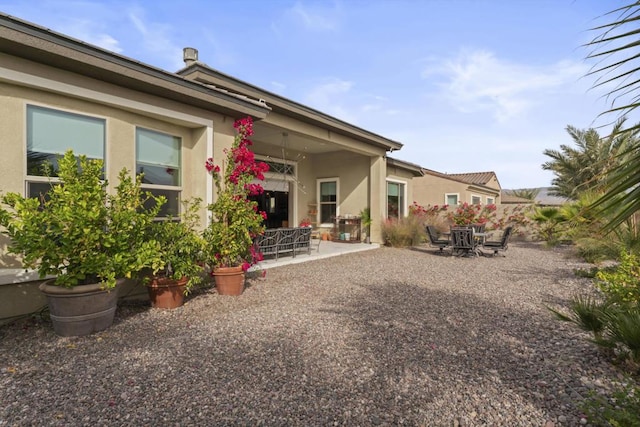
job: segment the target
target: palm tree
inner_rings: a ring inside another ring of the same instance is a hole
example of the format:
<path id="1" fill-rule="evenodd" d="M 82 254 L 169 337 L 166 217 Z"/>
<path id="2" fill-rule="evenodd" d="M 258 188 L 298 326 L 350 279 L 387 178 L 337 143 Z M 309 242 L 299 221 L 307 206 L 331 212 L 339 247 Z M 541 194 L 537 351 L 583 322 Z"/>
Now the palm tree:
<path id="1" fill-rule="evenodd" d="M 611 101 L 611 108 L 601 114 L 615 114 L 622 118 L 640 106 L 640 80 L 637 76 L 640 71 L 637 61 L 640 57 L 636 50 L 640 44 L 638 37 L 640 33 L 637 24 L 640 19 L 640 1 L 635 2 L 617 9 L 607 14 L 616 16 L 612 22 L 592 29 L 601 33 L 586 45 L 594 49 L 586 58 L 595 59 L 599 62 L 588 75 L 598 75 L 594 87 L 614 85 L 607 95 Z M 601 209 L 606 216 L 615 211 L 615 216 L 606 226 L 605 230 L 611 230 L 634 216 L 640 209 L 640 144 L 633 144 L 620 154 L 626 158 L 619 169 L 610 174 L 608 178 L 608 191 L 592 205 L 592 209 Z M 622 133 L 637 133 L 640 128 L 640 122 L 632 127 L 622 131 Z"/>
<path id="2" fill-rule="evenodd" d="M 606 187 L 604 179 L 610 172 L 619 167 L 624 158 L 618 155 L 627 151 L 629 146 L 636 144 L 636 136 L 639 130 L 625 133 L 621 133 L 625 122 L 624 118 L 618 120 L 611 135 L 603 139 L 595 129 L 581 130 L 569 125 L 566 129 L 573 139 L 575 147 L 562 144 L 559 150 L 546 149 L 543 153 L 552 159 L 542 164 L 543 169 L 552 171 L 555 175 L 549 194 L 566 198 L 572 200 L 577 200 L 582 192 L 589 190 L 602 193 Z"/>

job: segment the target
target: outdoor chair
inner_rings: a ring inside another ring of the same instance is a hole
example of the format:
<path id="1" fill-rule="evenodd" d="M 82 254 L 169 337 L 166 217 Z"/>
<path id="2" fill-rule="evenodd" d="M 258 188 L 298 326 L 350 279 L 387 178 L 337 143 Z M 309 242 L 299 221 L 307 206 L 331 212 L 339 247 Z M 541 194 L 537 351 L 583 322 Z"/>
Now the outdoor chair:
<path id="1" fill-rule="evenodd" d="M 295 243 L 295 239 L 297 232 L 297 228 L 279 228 L 277 246 L 276 261 L 280 254 L 290 252 L 292 253 L 293 257 L 295 257 L 295 251 L 294 247 Z"/>
<path id="2" fill-rule="evenodd" d="M 294 239 L 294 257 L 296 252 L 305 252 L 310 255 L 311 251 L 311 241 L 312 227 L 302 227 L 300 228 L 296 228 L 296 231 Z"/>
<path id="3" fill-rule="evenodd" d="M 482 245 L 482 249 L 486 250 L 493 251 L 493 257 L 501 251 L 505 257 L 504 252 L 508 249 L 508 245 L 510 237 L 512 233 L 512 226 L 508 226 L 510 227 L 506 227 L 500 239 L 496 241 L 488 240 L 484 241 Z"/>
<path id="4" fill-rule="evenodd" d="M 426 228 L 427 234 L 429 240 L 429 244 L 431 247 L 440 248 L 438 253 L 442 254 L 444 253 L 444 249 L 450 246 L 450 242 L 449 239 L 443 239 L 438 237 L 438 233 L 435 227 L 427 224 Z"/>
<path id="5" fill-rule="evenodd" d="M 470 255 L 474 256 L 478 256 L 476 242 L 473 235 L 473 229 L 470 227 L 452 227 L 450 231 L 452 252 L 455 256 L 466 256 Z"/>
<path id="6" fill-rule="evenodd" d="M 255 246 L 258 252 L 265 256 L 275 255 L 277 258 L 278 248 L 278 229 L 266 229 L 263 234 L 256 236 L 255 241 Z"/>

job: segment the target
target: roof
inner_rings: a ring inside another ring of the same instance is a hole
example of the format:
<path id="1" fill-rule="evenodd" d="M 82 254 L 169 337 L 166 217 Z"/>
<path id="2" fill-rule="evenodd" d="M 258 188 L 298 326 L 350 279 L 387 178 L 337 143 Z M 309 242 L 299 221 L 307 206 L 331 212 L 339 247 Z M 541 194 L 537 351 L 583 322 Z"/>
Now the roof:
<path id="1" fill-rule="evenodd" d="M 489 171 L 491 172 L 473 172 L 467 173 L 447 174 L 448 176 L 453 177 L 465 182 L 472 184 L 481 185 L 485 185 L 490 182 L 493 178 L 497 178 L 495 172 Z"/>
<path id="2" fill-rule="evenodd" d="M 237 93 L 244 94 L 257 99 L 266 101 L 273 110 L 302 121 L 308 123 L 343 134 L 370 144 L 376 145 L 388 151 L 400 150 L 403 144 L 351 124 L 329 115 L 274 93 L 221 72 L 199 61 L 194 62 L 177 71 L 178 75 L 187 77 L 220 90 L 229 90 Z"/>
<path id="3" fill-rule="evenodd" d="M 393 158 L 387 156 L 387 166 L 392 166 L 412 172 L 416 176 L 424 176 L 424 170 L 419 165 Z"/>
<path id="4" fill-rule="evenodd" d="M 205 110 L 218 112 L 233 117 L 248 115 L 261 119 L 265 117 L 271 109 L 258 99 L 251 99 L 227 92 L 223 92 L 175 74 L 53 31 L 49 29 L 0 12 L 0 52 L 31 61 L 126 88 L 201 108 Z"/>
<path id="5" fill-rule="evenodd" d="M 535 203 L 535 201 L 513 195 L 510 190 L 502 190 L 501 193 L 501 197 L 500 199 L 502 204 L 531 204 Z"/>
<path id="6" fill-rule="evenodd" d="M 548 193 L 551 191 L 551 187 L 542 187 L 536 197 L 536 202 L 542 205 L 553 206 L 559 206 L 564 204 L 568 202 L 569 200 L 565 198 L 551 195 Z"/>
<path id="7" fill-rule="evenodd" d="M 424 174 L 426 174 L 449 180 L 455 181 L 460 183 L 472 185 L 483 188 L 483 190 L 493 192 L 499 195 L 496 188 L 486 186 L 486 182 L 491 180 L 481 181 L 486 178 L 485 174 L 490 177 L 495 177 L 495 172 L 489 172 L 468 173 L 460 174 L 447 174 L 425 168 L 422 168 Z"/>

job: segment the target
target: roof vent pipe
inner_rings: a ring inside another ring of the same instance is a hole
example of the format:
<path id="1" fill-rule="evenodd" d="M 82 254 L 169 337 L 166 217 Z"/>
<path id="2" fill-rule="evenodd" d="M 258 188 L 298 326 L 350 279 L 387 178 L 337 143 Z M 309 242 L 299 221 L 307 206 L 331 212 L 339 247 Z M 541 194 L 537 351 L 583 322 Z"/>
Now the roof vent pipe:
<path id="1" fill-rule="evenodd" d="M 185 47 L 183 50 L 183 61 L 185 62 L 186 66 L 189 66 L 198 61 L 198 50 L 194 48 L 189 47 Z"/>

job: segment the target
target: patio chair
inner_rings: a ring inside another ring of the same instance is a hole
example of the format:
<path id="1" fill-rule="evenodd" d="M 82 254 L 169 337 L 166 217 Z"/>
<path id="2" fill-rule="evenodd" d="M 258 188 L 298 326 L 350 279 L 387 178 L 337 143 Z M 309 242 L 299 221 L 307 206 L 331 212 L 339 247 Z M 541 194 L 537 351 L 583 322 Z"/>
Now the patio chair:
<path id="1" fill-rule="evenodd" d="M 504 252 L 508 249 L 508 245 L 510 237 L 512 233 L 512 226 L 508 226 L 510 227 L 506 227 L 500 239 L 496 241 L 490 240 L 486 240 L 482 245 L 482 249 L 493 251 L 493 257 L 501 251 L 505 257 Z"/>
<path id="2" fill-rule="evenodd" d="M 452 253 L 457 256 L 478 256 L 476 241 L 473 235 L 473 229 L 470 227 L 452 227 L 450 231 L 451 233 L 451 241 Z"/>
<path id="3" fill-rule="evenodd" d="M 310 255 L 311 251 L 311 241 L 312 227 L 300 227 L 296 229 L 294 240 L 294 257 L 296 252 L 305 252 Z"/>
<path id="4" fill-rule="evenodd" d="M 429 244 L 431 247 L 440 248 L 438 253 L 442 254 L 444 253 L 444 249 L 450 246 L 450 242 L 449 239 L 443 239 L 438 237 L 438 233 L 435 227 L 427 224 L 426 228 L 427 234 L 429 240 Z"/>
<path id="5" fill-rule="evenodd" d="M 278 229 L 266 229 L 263 234 L 256 236 L 254 243 L 257 250 L 259 252 L 264 256 L 275 255 L 277 258 L 277 251 Z"/>
<path id="6" fill-rule="evenodd" d="M 276 261 L 281 254 L 291 252 L 293 257 L 295 257 L 295 252 L 294 248 L 295 238 L 298 231 L 294 228 L 280 228 L 278 236 Z"/>

